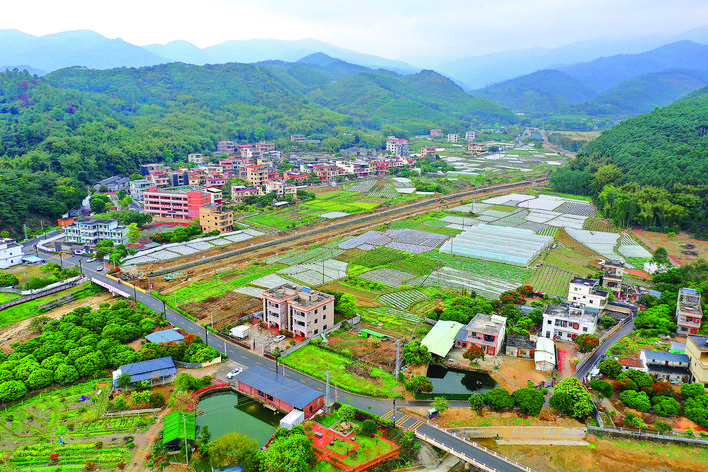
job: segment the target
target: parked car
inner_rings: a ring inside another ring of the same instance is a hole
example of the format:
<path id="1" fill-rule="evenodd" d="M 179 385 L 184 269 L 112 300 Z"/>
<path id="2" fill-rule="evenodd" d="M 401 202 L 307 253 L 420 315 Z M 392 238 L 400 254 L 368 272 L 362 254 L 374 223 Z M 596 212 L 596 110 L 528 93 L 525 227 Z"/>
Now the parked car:
<path id="1" fill-rule="evenodd" d="M 97 259 L 94 257 L 93 257 L 89 259 L 85 262 L 90 263 L 95 262 Z"/>
<path id="2" fill-rule="evenodd" d="M 105 268 L 104 267 L 103 265 L 99 265 L 96 269 L 97 271 L 101 271 Z"/>
<path id="3" fill-rule="evenodd" d="M 274 338 L 274 342 L 278 342 L 282 341 L 287 337 L 284 335 L 278 335 Z"/>
<path id="4" fill-rule="evenodd" d="M 237 375 L 241 373 L 243 369 L 241 368 L 236 368 L 226 374 L 226 376 L 229 380 L 230 379 Z"/>

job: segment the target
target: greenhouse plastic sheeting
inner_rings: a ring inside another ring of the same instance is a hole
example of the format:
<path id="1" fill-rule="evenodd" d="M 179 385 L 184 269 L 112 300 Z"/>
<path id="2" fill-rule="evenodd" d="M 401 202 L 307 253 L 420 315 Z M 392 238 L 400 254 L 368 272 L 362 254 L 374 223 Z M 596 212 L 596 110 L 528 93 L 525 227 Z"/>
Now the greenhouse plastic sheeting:
<path id="1" fill-rule="evenodd" d="M 524 229 L 496 226 L 480 224 L 448 241 L 441 247 L 440 252 L 484 260 L 509 264 L 526 267 L 545 249 L 553 242 L 553 238 L 536 234 L 532 231 Z"/>

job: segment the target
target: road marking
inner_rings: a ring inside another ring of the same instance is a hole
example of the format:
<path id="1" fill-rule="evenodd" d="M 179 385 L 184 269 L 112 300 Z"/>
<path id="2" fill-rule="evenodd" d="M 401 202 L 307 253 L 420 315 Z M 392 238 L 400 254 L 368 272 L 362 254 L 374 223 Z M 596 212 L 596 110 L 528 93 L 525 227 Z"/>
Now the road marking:
<path id="1" fill-rule="evenodd" d="M 423 422 L 419 420 L 420 421 L 418 421 L 408 428 L 409 430 L 414 431 L 420 427 L 423 423 Z"/>
<path id="2" fill-rule="evenodd" d="M 259 361 L 256 361 L 257 364 L 261 365 L 263 364 Z"/>
<path id="3" fill-rule="evenodd" d="M 306 384 L 307 382 L 305 380 L 301 380 L 302 383 Z"/>
<path id="4" fill-rule="evenodd" d="M 248 359 L 248 357 L 243 355 L 241 355 L 242 358 L 247 359 Z M 231 351 L 234 352 L 236 351 Z"/>

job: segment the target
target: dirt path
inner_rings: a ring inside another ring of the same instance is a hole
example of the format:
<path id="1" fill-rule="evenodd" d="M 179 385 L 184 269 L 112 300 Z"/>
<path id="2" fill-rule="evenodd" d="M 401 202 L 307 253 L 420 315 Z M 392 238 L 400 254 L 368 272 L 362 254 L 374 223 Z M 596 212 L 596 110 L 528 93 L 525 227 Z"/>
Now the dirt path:
<path id="1" fill-rule="evenodd" d="M 28 328 L 31 322 L 36 317 L 32 317 L 2 328 L 0 331 L 0 347 L 4 352 L 9 353 L 10 349 L 10 342 L 14 343 L 27 340 L 39 334 L 31 332 Z M 79 307 L 85 307 L 98 308 L 103 302 L 108 302 L 114 297 L 109 293 L 100 293 L 89 297 L 73 301 L 67 304 L 36 316 L 46 316 L 52 319 L 58 319 L 65 314 L 70 312 Z"/>

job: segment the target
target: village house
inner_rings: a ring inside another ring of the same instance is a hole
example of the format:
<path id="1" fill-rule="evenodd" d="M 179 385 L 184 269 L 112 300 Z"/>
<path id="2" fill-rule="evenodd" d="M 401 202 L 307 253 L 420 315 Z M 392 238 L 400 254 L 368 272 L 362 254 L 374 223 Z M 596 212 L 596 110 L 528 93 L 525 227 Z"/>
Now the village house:
<path id="1" fill-rule="evenodd" d="M 262 319 L 268 326 L 290 331 L 294 334 L 309 338 L 325 331 L 334 325 L 334 296 L 300 285 L 292 283 L 286 283 L 263 292 L 263 312 Z"/>
<path id="2" fill-rule="evenodd" d="M 447 142 L 452 143 L 458 143 L 460 140 L 460 135 L 458 134 L 448 134 L 447 137 Z"/>
<path id="3" fill-rule="evenodd" d="M 429 157 L 427 156 L 435 157 L 437 153 L 437 150 L 436 146 L 422 146 L 421 149 L 421 156 L 424 158 Z"/>
<path id="4" fill-rule="evenodd" d="M 708 336 L 688 335 L 686 344 L 685 351 L 690 360 L 690 369 L 692 380 L 690 381 L 701 383 L 708 389 Z"/>
<path id="5" fill-rule="evenodd" d="M 508 334 L 506 338 L 506 347 L 505 354 L 510 357 L 533 358 L 535 350 L 536 342 L 528 336 L 522 335 Z"/>
<path id="6" fill-rule="evenodd" d="M 468 146 L 468 152 L 475 154 L 479 154 L 487 152 L 486 151 L 486 145 L 483 143 L 469 143 Z"/>
<path id="7" fill-rule="evenodd" d="M 192 154 L 188 154 L 188 162 L 197 165 L 204 165 L 205 163 L 205 159 L 203 154 L 195 153 L 190 153 Z"/>
<path id="8" fill-rule="evenodd" d="M 113 241 L 114 246 L 128 243 L 128 227 L 119 224 L 118 220 L 89 218 L 78 220 L 64 227 L 66 242 L 94 246 L 99 242 L 107 240 Z"/>
<path id="9" fill-rule="evenodd" d="M 584 304 L 587 312 L 598 313 L 600 309 L 604 308 L 608 301 L 609 293 L 608 291 L 600 288 L 598 279 L 588 279 L 576 277 L 569 282 L 569 288 L 568 301 L 572 303 Z"/>
<path id="10" fill-rule="evenodd" d="M 535 370 L 545 372 L 549 372 L 556 368 L 557 358 L 555 344 L 553 340 L 543 337 L 538 337 L 536 341 L 536 348 L 534 352 L 534 360 Z"/>
<path id="11" fill-rule="evenodd" d="M 211 194 L 201 187 L 195 187 L 189 186 L 174 188 L 165 188 L 159 189 L 155 186 L 146 188 L 144 195 L 144 206 L 145 212 L 149 213 L 159 218 L 192 219 L 199 217 L 199 207 L 206 204 L 215 203 Z"/>
<path id="12" fill-rule="evenodd" d="M 96 191 L 100 191 L 100 187 L 105 185 L 109 192 L 116 192 L 122 189 L 126 189 L 129 187 L 130 179 L 127 177 L 113 176 L 102 180 L 98 182 L 93 186 Z"/>
<path id="13" fill-rule="evenodd" d="M 209 233 L 214 231 L 218 231 L 222 233 L 233 231 L 234 215 L 232 210 L 227 208 L 220 204 L 207 204 L 199 207 L 199 223 L 204 233 Z"/>
<path id="14" fill-rule="evenodd" d="M 501 347 L 505 336 L 506 322 L 506 318 L 498 315 L 491 315 L 479 313 L 465 326 L 463 327 L 455 340 L 455 346 L 464 349 L 468 349 L 473 345 L 479 346 L 487 355 L 497 355 L 501 354 Z"/>
<path id="15" fill-rule="evenodd" d="M 465 135 L 465 140 L 470 141 L 476 139 L 477 133 L 473 131 L 467 131 Z"/>
<path id="16" fill-rule="evenodd" d="M 688 382 L 691 377 L 691 373 L 689 369 L 691 361 L 688 355 L 659 351 L 642 350 L 639 352 L 640 358 L 648 373 L 660 381 L 677 382 Z"/>
<path id="17" fill-rule="evenodd" d="M 557 339 L 563 341 L 574 341 L 576 337 L 582 334 L 594 334 L 597 322 L 597 318 L 596 314 L 586 313 L 584 304 L 574 303 L 567 304 L 563 303 L 561 304 L 550 304 L 545 307 L 543 315 L 542 330 L 542 336 L 549 339 Z"/>
<path id="18" fill-rule="evenodd" d="M 684 287 L 680 289 L 678 296 L 676 312 L 676 322 L 678 326 L 677 334 L 685 336 L 689 334 L 697 334 L 700 328 L 702 319 L 701 294 L 698 290 Z"/>
<path id="19" fill-rule="evenodd" d="M 133 200 L 133 201 L 143 203 L 143 194 L 145 189 L 153 184 L 152 182 L 146 179 L 138 179 L 130 182 L 129 187 L 129 194 Z"/>
<path id="20" fill-rule="evenodd" d="M 430 129 L 429 134 L 431 138 L 442 137 L 443 135 L 443 130 L 441 129 Z"/>
<path id="21" fill-rule="evenodd" d="M 616 298 L 620 297 L 622 291 L 623 277 L 625 267 L 624 263 L 618 260 L 606 261 L 603 268 L 602 286 L 612 291 Z"/>
<path id="22" fill-rule="evenodd" d="M 398 139 L 393 136 L 389 136 L 387 140 L 386 145 L 386 151 L 390 152 L 399 157 L 404 157 L 408 156 L 408 141 L 404 139 Z"/>
<path id="23" fill-rule="evenodd" d="M 264 186 L 267 179 L 268 169 L 261 165 L 250 165 L 246 167 L 247 174 L 246 177 L 247 182 L 253 186 L 258 187 Z"/>
<path id="24" fill-rule="evenodd" d="M 22 263 L 23 253 L 23 246 L 12 239 L 4 238 L 0 240 L 0 269 L 4 269 Z"/>
<path id="25" fill-rule="evenodd" d="M 258 188 L 241 186 L 231 186 L 231 199 L 232 203 L 243 203 L 246 197 L 255 196 L 259 196 L 260 192 Z"/>
<path id="26" fill-rule="evenodd" d="M 629 369 L 634 369 L 641 370 L 646 372 L 646 369 L 641 359 L 634 358 L 618 357 L 614 358 L 620 363 L 622 371 L 625 371 Z"/>

